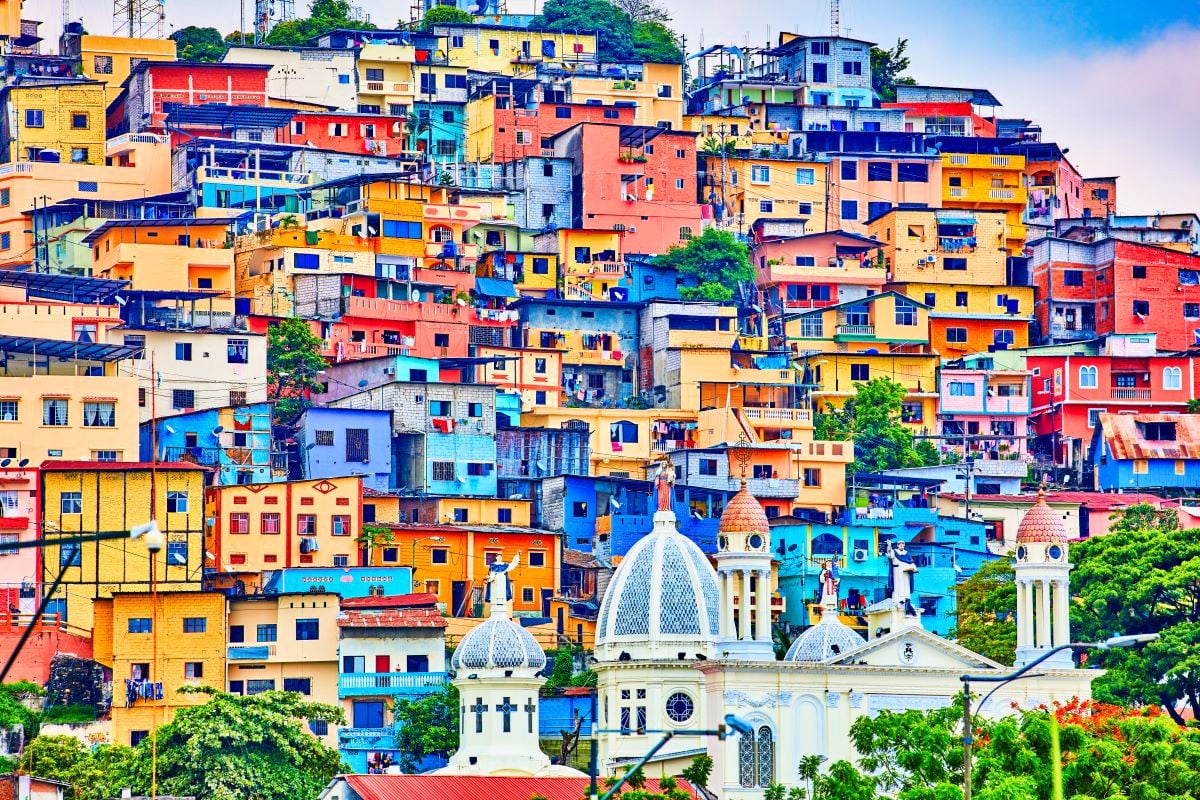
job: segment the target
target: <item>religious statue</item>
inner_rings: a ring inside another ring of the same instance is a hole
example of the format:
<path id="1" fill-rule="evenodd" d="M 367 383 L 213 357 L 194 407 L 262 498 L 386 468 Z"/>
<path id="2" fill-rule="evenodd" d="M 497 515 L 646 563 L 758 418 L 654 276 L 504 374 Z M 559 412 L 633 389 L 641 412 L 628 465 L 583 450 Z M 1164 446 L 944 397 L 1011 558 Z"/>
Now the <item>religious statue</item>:
<path id="1" fill-rule="evenodd" d="M 655 479 L 655 487 L 657 503 L 656 511 L 672 511 L 674 471 L 669 462 L 664 461 L 660 466 L 659 471 Z"/>
<path id="2" fill-rule="evenodd" d="M 487 598 L 490 602 L 494 600 L 503 603 L 513 599 L 512 586 L 508 573 L 519 565 L 520 555 L 518 552 L 508 564 L 498 560 L 490 563 L 487 578 Z"/>
<path id="3" fill-rule="evenodd" d="M 902 541 L 888 541 L 886 555 L 890 563 L 887 588 L 890 598 L 897 604 L 903 604 L 906 614 L 916 617 L 916 612 L 910 601 L 914 592 L 915 574 L 918 570 L 911 555 L 906 552 L 906 544 Z"/>
<path id="4" fill-rule="evenodd" d="M 820 575 L 821 591 L 821 605 L 825 608 L 838 608 L 838 590 L 840 579 L 836 561 L 832 560 L 823 561 Z"/>

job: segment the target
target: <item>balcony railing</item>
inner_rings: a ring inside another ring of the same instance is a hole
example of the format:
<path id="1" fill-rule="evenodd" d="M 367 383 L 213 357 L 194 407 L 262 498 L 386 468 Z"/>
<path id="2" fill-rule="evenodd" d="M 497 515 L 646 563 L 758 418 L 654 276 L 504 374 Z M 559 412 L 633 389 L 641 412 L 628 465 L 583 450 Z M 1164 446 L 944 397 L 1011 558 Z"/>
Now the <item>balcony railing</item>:
<path id="1" fill-rule="evenodd" d="M 228 646 L 227 658 L 231 660 L 264 660 L 273 656 L 276 654 L 276 645 L 250 645 L 244 646 L 240 645 Z"/>
<path id="2" fill-rule="evenodd" d="M 1113 388 L 1111 395 L 1112 400 L 1147 400 L 1151 399 L 1151 389 L 1121 388 Z"/>
<path id="3" fill-rule="evenodd" d="M 340 749 L 361 750 L 383 750 L 395 748 L 397 741 L 396 737 L 397 733 L 396 729 L 391 727 L 375 728 L 363 728 L 347 727 L 338 730 L 338 744 Z"/>
<path id="4" fill-rule="evenodd" d="M 766 424 L 777 424 L 806 423 L 811 421 L 811 411 L 807 409 L 769 408 L 743 408 L 739 410 L 745 419 L 753 423 Z"/>
<path id="5" fill-rule="evenodd" d="M 874 325 L 840 325 L 836 327 L 835 334 L 839 336 L 875 336 Z"/>
<path id="6" fill-rule="evenodd" d="M 216 465 L 221 463 L 222 448 L 213 447 L 189 447 L 172 446 L 163 448 L 163 460 L 170 462 L 188 461 L 204 465 Z"/>
<path id="7" fill-rule="evenodd" d="M 1069 327 L 1061 325 L 1050 325 L 1050 335 L 1054 338 L 1072 340 L 1082 340 L 1095 338 L 1096 334 L 1094 328 L 1080 327 Z"/>
<path id="8" fill-rule="evenodd" d="M 426 694 L 436 692 L 448 681 L 446 672 L 396 672 L 394 673 L 350 673 L 339 675 L 339 697 L 389 695 Z"/>

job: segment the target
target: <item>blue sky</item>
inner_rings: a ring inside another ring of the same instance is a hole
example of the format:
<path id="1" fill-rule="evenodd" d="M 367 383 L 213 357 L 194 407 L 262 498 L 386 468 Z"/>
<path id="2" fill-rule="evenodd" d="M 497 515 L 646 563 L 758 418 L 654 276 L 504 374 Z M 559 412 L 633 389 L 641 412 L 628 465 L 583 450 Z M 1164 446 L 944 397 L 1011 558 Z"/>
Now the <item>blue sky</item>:
<path id="1" fill-rule="evenodd" d="M 1045 137 L 1071 149 L 1069 157 L 1085 175 L 1120 175 L 1118 208 L 1125 213 L 1145 213 L 1157 210 L 1200 211 L 1200 156 L 1194 143 L 1200 127 L 1200 25 L 1197 0 L 1144 0 L 1140 2 L 1061 0 L 842 0 L 842 27 L 850 35 L 886 44 L 908 37 L 913 76 L 923 83 L 990 88 L 1004 104 L 1001 114 L 1031 118 L 1042 125 Z M 823 33 L 829 28 L 829 0 L 659 0 L 675 15 L 677 28 L 688 37 L 688 50 L 720 42 L 759 45 L 782 30 Z M 213 25 L 224 31 L 237 28 L 238 0 L 166 0 L 169 26 Z M 90 31 L 101 33 L 111 30 L 112 0 L 70 0 L 71 18 L 82 18 Z M 26 0 L 25 17 L 44 19 L 47 38 L 56 40 L 62 17 L 61 0 Z M 358 0 L 377 25 L 388 25 L 408 14 L 409 0 Z M 508 0 L 511 11 L 533 11 L 535 0 Z M 248 14 L 254 0 L 246 0 Z"/>

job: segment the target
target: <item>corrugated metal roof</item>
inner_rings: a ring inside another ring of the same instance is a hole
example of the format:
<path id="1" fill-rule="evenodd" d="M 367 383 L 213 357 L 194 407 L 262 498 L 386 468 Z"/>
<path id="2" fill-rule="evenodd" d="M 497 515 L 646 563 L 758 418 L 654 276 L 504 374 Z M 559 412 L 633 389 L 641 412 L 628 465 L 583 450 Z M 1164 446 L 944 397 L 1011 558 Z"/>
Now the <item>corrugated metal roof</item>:
<path id="1" fill-rule="evenodd" d="M 1200 459 L 1200 415 L 1182 414 L 1177 415 L 1159 414 L 1100 414 L 1099 419 L 1103 437 L 1112 457 L 1120 460 L 1181 459 Z M 1147 439 L 1144 434 L 1146 425 L 1169 424 L 1174 425 L 1174 439 Z"/>
<path id="2" fill-rule="evenodd" d="M 584 797 L 589 785 L 589 778 L 557 777 L 538 778 L 526 777 L 411 775 L 353 775 L 342 778 L 363 800 L 428 800 L 433 797 L 442 800 L 526 800 L 535 795 L 551 800 L 579 800 Z M 645 790 L 652 792 L 660 792 L 658 779 L 646 779 Z M 681 781 L 679 787 L 695 798 L 690 786 Z"/>

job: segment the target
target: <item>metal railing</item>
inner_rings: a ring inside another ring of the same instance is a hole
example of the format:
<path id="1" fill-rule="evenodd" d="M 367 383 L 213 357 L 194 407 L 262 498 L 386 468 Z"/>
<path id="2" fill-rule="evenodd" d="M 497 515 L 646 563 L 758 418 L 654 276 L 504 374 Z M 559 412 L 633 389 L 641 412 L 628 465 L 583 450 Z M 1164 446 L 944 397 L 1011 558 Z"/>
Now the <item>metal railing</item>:
<path id="1" fill-rule="evenodd" d="M 875 336 L 874 326 L 870 325 L 838 325 L 835 331 L 836 335 L 853 336 Z"/>

